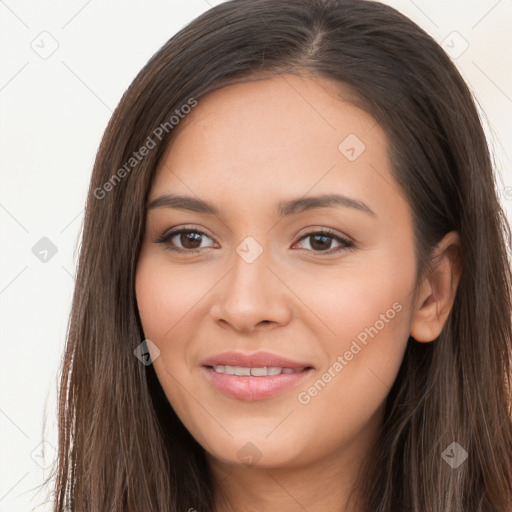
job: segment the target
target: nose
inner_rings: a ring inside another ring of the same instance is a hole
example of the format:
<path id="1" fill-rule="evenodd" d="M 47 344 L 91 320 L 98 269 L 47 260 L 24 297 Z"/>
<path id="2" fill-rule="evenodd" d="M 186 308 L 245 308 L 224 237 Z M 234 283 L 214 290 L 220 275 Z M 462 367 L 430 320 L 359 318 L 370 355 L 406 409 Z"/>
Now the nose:
<path id="1" fill-rule="evenodd" d="M 233 259 L 233 266 L 219 285 L 220 290 L 210 311 L 211 317 L 225 328 L 230 328 L 242 333 L 246 334 L 258 331 L 270 330 L 278 326 L 286 325 L 291 320 L 291 299 L 293 295 L 285 284 L 286 280 L 279 276 L 275 269 L 269 268 L 265 250 L 255 261 L 247 262 L 235 252 Z"/>

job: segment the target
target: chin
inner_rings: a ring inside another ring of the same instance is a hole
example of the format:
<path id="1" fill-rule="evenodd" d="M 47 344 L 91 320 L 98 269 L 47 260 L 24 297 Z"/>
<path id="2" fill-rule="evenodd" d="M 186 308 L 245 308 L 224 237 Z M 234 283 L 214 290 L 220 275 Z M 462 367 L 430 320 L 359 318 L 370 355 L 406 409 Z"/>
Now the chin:
<path id="1" fill-rule="evenodd" d="M 303 451 L 298 450 L 298 444 L 288 436 L 285 443 L 284 439 L 277 436 L 272 440 L 256 436 L 252 437 L 247 435 L 242 438 L 231 438 L 220 440 L 211 440 L 210 445 L 215 447 L 213 450 L 208 447 L 204 446 L 210 457 L 217 460 L 222 463 L 230 465 L 242 465 L 248 467 L 267 469 L 299 465 L 306 461 L 300 461 L 304 454 Z"/>

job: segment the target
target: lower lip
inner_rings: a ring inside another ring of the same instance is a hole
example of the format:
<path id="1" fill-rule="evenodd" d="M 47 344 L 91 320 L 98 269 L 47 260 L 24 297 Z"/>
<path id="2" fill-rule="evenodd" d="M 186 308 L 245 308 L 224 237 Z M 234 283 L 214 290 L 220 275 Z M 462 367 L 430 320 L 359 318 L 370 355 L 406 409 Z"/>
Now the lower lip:
<path id="1" fill-rule="evenodd" d="M 213 386 L 225 394 L 231 397 L 242 400 L 251 401 L 261 400 L 272 397 L 292 387 L 297 385 L 301 382 L 315 370 L 311 369 L 306 369 L 300 372 L 270 376 L 241 376 L 219 373 L 215 371 L 210 367 L 204 367 L 207 377 Z"/>

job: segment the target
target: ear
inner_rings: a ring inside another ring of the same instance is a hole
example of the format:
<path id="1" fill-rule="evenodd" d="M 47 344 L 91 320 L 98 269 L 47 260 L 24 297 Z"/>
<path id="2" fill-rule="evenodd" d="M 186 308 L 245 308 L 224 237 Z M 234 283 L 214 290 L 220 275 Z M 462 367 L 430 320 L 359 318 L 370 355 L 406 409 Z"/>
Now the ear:
<path id="1" fill-rule="evenodd" d="M 458 232 L 452 231 L 443 238 L 436 247 L 432 261 L 432 270 L 421 282 L 417 300 L 415 304 L 411 322 L 410 334 L 417 342 L 429 342 L 434 340 L 439 336 L 451 310 L 462 271 L 462 249 Z"/>

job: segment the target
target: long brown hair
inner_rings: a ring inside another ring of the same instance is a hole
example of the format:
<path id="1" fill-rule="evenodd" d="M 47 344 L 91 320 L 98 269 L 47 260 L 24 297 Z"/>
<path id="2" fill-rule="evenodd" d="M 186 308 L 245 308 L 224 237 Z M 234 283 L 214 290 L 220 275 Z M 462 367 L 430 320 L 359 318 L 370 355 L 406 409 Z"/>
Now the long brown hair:
<path id="1" fill-rule="evenodd" d="M 160 157 L 179 126 L 180 120 L 205 94 L 235 82 L 287 72 L 327 78 L 354 92 L 355 102 L 372 115 L 389 136 L 393 174 L 413 209 L 419 276 L 428 271 L 429 258 L 436 243 L 449 231 L 456 230 L 461 236 L 464 266 L 452 311 L 438 340 L 420 344 L 410 337 L 400 371 L 388 396 L 382 433 L 366 464 L 359 484 L 364 501 L 359 508 L 365 512 L 506 512 L 512 509 L 511 310 L 510 231 L 498 199 L 491 158 L 472 94 L 448 56 L 424 30 L 389 6 L 366 0 L 231 0 L 209 10 L 172 37 L 144 67 L 123 96 L 106 129 L 95 162 L 87 203 L 76 283 L 61 376 L 59 399 L 59 455 L 56 476 L 55 511 L 96 512 L 213 511 L 214 484 L 202 447 L 189 434 L 166 399 L 152 366 L 142 364 L 133 353 L 144 338 L 136 303 L 134 277 L 145 224 L 146 201 Z M 446 462 L 446 449 L 467 451 L 468 459 L 456 468 Z"/>

